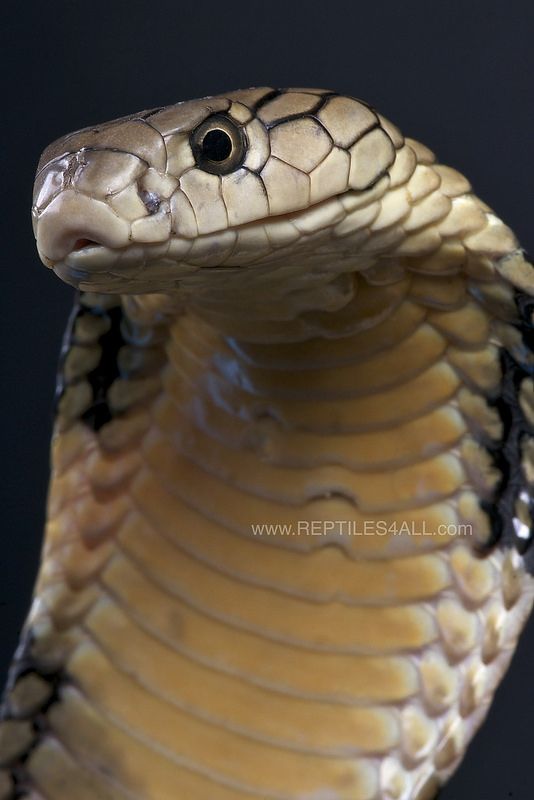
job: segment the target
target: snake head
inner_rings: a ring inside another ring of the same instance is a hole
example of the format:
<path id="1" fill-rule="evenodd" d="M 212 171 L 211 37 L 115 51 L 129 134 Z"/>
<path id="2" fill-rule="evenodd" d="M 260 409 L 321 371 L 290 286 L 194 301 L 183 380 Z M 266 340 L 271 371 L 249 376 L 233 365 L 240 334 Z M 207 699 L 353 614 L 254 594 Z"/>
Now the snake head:
<path id="1" fill-rule="evenodd" d="M 387 190 L 387 175 L 404 140 L 396 129 L 362 101 L 315 89 L 276 90 L 261 87 L 147 111 L 65 136 L 50 145 L 41 156 L 35 184 L 33 214 L 37 245 L 42 261 L 66 281 L 84 289 L 127 293 L 191 291 L 216 271 L 221 285 L 253 269 L 254 275 L 314 254 L 323 269 L 329 253 L 355 252 L 345 241 L 347 215 Z"/>

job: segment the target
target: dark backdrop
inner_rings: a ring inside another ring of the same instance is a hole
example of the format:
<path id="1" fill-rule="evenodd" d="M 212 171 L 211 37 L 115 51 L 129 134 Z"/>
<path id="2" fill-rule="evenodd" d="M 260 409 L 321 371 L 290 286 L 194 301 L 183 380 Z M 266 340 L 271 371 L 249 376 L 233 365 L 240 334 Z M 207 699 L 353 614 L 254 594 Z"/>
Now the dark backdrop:
<path id="1" fill-rule="evenodd" d="M 65 132 L 142 109 L 249 85 L 322 86 L 364 98 L 401 126 L 402 130 L 431 146 L 443 160 L 469 175 L 476 190 L 518 234 L 523 245 L 533 251 L 532 155 L 534 50 L 532 43 L 534 16 L 532 0 L 441 2 L 434 0 L 320 2 L 315 6 L 286 2 L 154 0 L 142 2 L 43 2 L 5 5 L 2 12 L 2 122 L 1 249 L 1 431 L 0 664 L 1 682 L 27 609 L 38 560 L 44 512 L 55 361 L 73 293 L 40 265 L 35 252 L 29 216 L 33 172 L 42 147 Z M 464 765 L 443 792 L 442 800 L 526 800 L 534 795 L 534 778 L 531 752 L 534 721 L 534 628 L 531 624 L 522 641 L 509 674 L 499 691 L 487 723 L 472 746 Z"/>

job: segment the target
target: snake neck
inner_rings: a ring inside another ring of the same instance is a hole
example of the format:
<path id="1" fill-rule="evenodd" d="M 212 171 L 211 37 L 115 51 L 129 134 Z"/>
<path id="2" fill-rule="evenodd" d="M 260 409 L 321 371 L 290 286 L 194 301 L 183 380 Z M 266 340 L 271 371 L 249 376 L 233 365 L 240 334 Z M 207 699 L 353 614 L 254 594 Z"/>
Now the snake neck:
<path id="1" fill-rule="evenodd" d="M 496 286 L 481 287 L 488 304 L 473 301 L 466 276 L 429 281 L 413 275 L 374 274 L 356 276 L 344 307 L 251 324 L 243 316 L 221 318 L 192 309 L 176 314 L 156 296 L 136 305 L 98 296 L 82 295 L 64 355 L 44 555 L 26 636 L 13 668 L 8 698 L 18 717 L 8 721 L 21 738 L 13 757 L 18 781 L 48 788 L 55 770 L 90 788 L 89 797 L 129 797 L 146 784 L 146 797 L 173 797 L 178 784 L 191 796 L 286 798 L 332 786 L 332 796 L 362 800 L 429 791 L 455 767 L 481 718 L 530 606 L 532 593 L 512 551 L 479 561 L 476 550 L 489 544 L 492 530 L 478 497 L 493 498 L 497 479 L 482 442 L 500 441 L 503 423 L 490 400 L 503 375 L 491 334 Z"/>
<path id="2" fill-rule="evenodd" d="M 480 495 L 490 503 L 500 481 L 485 445 L 504 436 L 502 420 L 490 401 L 503 379 L 498 352 L 492 341 L 493 310 L 471 299 L 469 274 L 429 278 L 405 270 L 400 262 L 388 263 L 348 276 L 345 304 L 333 311 L 317 309 L 283 319 L 247 320 L 246 310 L 234 316 L 215 314 L 202 308 L 177 309 L 175 300 L 160 295 L 127 300 L 106 334 L 105 350 L 116 353 L 118 375 L 92 377 L 99 397 L 81 415 L 98 429 L 79 438 L 91 449 L 90 470 L 83 464 L 85 492 L 106 504 L 117 494 L 119 519 L 129 499 L 124 490 L 147 471 L 155 483 L 160 478 L 169 493 L 191 493 L 187 500 L 201 516 L 248 538 L 260 523 L 289 524 L 292 530 L 310 519 L 324 520 L 322 544 L 334 542 L 357 559 L 369 548 L 384 557 L 450 545 L 454 537 L 443 535 L 444 529 L 465 534 L 473 551 L 492 540 L 491 519 L 480 509 Z M 77 347 L 68 353 L 64 371 L 74 385 L 67 385 L 60 403 L 57 472 L 66 468 L 60 455 L 66 448 L 60 428 L 88 404 L 88 386 L 75 378 Z M 369 537 L 369 545 L 326 523 L 348 520 L 358 528 L 387 526 L 389 535 Z M 283 546 L 303 549 L 319 547 L 319 541 L 290 536 Z M 114 541 L 112 523 L 88 539 Z M 90 315 L 85 313 L 74 323 L 83 329 Z M 52 486 L 50 517 L 55 513 L 55 494 Z M 422 530 L 430 535 L 424 538 L 408 535 Z M 492 284 L 482 289 L 492 298 Z M 408 536 L 397 535 L 401 526 Z"/>
<path id="3" fill-rule="evenodd" d="M 463 351 L 454 347 L 447 332 L 447 312 L 417 301 L 418 281 L 392 270 L 389 284 L 374 285 L 363 276 L 354 274 L 350 300 L 335 312 L 315 311 L 283 322 L 266 320 L 250 325 L 244 318 L 218 317 L 216 326 L 209 314 L 187 313 L 176 317 L 168 325 L 160 392 L 150 408 L 151 425 L 142 445 L 144 456 L 169 490 L 185 497 L 183 487 L 188 485 L 189 501 L 200 515 L 255 541 L 262 525 L 285 525 L 290 534 L 280 547 L 309 551 L 334 542 L 354 559 L 368 552 L 380 558 L 450 546 L 454 536 L 441 535 L 449 524 L 451 533 L 468 532 L 473 549 L 490 536 L 489 526 L 476 501 L 476 492 L 492 493 L 495 484 L 487 458 L 476 443 L 473 423 L 460 406 L 475 402 L 458 367 Z M 316 519 L 322 535 L 316 540 L 298 535 Z M 477 311 L 466 301 L 465 326 L 477 321 Z M 345 535 L 351 525 L 353 532 L 370 531 L 369 544 L 362 544 L 361 537 Z M 450 304 L 457 302 L 458 287 L 452 283 Z"/>

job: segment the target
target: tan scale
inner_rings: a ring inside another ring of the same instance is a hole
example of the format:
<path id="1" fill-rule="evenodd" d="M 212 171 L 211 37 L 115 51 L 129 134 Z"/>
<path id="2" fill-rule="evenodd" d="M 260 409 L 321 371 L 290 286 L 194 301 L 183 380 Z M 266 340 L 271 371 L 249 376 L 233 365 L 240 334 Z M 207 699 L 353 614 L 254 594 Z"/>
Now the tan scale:
<path id="1" fill-rule="evenodd" d="M 503 350 L 525 361 L 514 291 L 534 295 L 534 274 L 511 232 L 473 193 L 467 180 L 362 102 L 319 89 L 252 89 L 157 109 L 72 134 L 51 144 L 39 162 L 33 209 L 37 244 L 43 263 L 83 292 L 62 368 L 62 388 L 52 446 L 52 470 L 43 558 L 21 651 L 15 660 L 0 724 L 0 799 L 20 792 L 44 800 L 431 800 L 458 765 L 487 710 L 532 605 L 534 584 L 520 552 L 495 538 L 488 506 L 497 504 L 503 476 L 487 447 L 500 446 L 505 430 L 498 406 L 503 382 Z M 528 486 L 534 475 L 532 440 L 524 436 L 517 456 L 525 486 L 514 500 L 514 525 L 525 542 L 528 537 Z M 522 380 L 517 404 L 527 422 L 534 420 L 532 381 Z"/>

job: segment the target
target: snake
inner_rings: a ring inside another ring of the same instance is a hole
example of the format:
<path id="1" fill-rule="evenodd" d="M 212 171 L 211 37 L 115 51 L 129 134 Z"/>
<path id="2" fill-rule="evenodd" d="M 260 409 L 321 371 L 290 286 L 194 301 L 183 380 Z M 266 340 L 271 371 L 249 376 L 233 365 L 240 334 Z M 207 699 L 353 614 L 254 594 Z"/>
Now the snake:
<path id="1" fill-rule="evenodd" d="M 534 445 L 533 339 L 534 270 L 509 227 L 474 193 L 467 179 L 363 101 L 321 89 L 260 87 L 156 108 L 69 134 L 45 149 L 36 172 L 32 216 L 41 262 L 77 291 L 60 358 L 45 536 L 34 596 L 9 673 L 0 721 L 0 798 L 42 800 L 431 800 L 461 762 L 505 673 L 534 599 L 533 517 Z"/>

